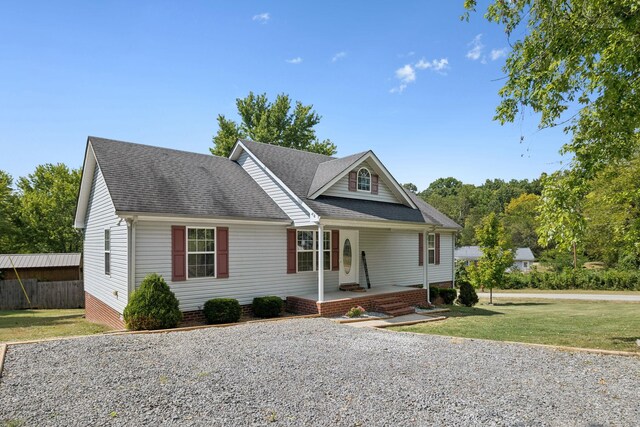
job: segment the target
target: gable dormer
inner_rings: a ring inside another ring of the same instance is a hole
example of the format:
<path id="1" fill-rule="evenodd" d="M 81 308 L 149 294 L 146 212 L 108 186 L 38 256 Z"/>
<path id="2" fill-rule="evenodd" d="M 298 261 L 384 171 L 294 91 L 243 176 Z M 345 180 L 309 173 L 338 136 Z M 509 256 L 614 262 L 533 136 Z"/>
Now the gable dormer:
<path id="1" fill-rule="evenodd" d="M 308 197 L 314 199 L 320 196 L 327 196 L 375 201 L 400 204 L 414 208 L 418 208 L 371 150 L 350 156 L 325 162 L 319 165 L 310 188 Z"/>

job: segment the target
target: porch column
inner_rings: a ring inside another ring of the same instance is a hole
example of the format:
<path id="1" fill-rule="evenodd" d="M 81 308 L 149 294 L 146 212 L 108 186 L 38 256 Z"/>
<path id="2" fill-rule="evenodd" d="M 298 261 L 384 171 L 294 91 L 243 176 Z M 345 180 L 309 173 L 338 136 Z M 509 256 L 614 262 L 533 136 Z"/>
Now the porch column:
<path id="1" fill-rule="evenodd" d="M 322 302 L 324 299 L 324 262 L 323 258 L 324 252 L 323 242 L 324 244 L 323 236 L 323 225 L 319 224 L 318 227 L 318 238 L 317 245 L 318 255 L 317 259 L 318 285 L 318 302 Z"/>
<path id="2" fill-rule="evenodd" d="M 429 232 L 426 228 L 423 233 L 423 249 L 424 247 L 423 254 L 423 267 L 424 265 L 423 272 L 423 288 L 426 289 L 427 297 L 427 303 L 431 303 L 430 299 L 429 280 L 428 272 L 429 258 L 429 251 L 428 242 Z"/>

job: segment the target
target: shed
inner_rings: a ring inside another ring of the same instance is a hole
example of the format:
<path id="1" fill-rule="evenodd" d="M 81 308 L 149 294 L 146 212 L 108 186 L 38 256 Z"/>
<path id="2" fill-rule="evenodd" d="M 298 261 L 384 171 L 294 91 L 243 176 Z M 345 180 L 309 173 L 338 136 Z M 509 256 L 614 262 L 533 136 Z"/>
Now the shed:
<path id="1" fill-rule="evenodd" d="M 16 279 L 16 270 L 21 279 L 35 279 L 39 281 L 57 281 L 80 280 L 82 275 L 82 257 L 80 253 L 41 253 L 37 254 L 0 254 L 0 276 L 5 280 L 12 280 Z"/>

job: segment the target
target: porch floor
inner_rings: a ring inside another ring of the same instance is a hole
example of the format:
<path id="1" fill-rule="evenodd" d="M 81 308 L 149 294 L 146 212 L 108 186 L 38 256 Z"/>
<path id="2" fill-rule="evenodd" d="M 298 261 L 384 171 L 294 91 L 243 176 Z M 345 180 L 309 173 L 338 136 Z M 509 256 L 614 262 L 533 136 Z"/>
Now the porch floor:
<path id="1" fill-rule="evenodd" d="M 345 314 L 350 308 L 356 306 L 362 306 L 365 310 L 370 311 L 379 305 L 379 300 L 391 298 L 408 306 L 426 305 L 427 301 L 426 297 L 427 293 L 425 289 L 409 287 L 388 285 L 373 287 L 363 292 L 338 291 L 326 292 L 322 302 L 317 301 L 317 293 L 293 296 L 287 296 L 287 311 L 294 313 L 307 314 L 318 314 L 322 316 L 328 317 Z"/>
<path id="2" fill-rule="evenodd" d="M 390 285 L 376 286 L 366 290 L 365 292 L 358 292 L 342 291 L 338 290 L 324 293 L 324 298 L 323 302 L 337 301 L 341 300 L 361 298 L 364 297 L 377 296 L 385 294 L 390 294 L 418 289 L 420 288 Z M 316 301 L 318 300 L 318 292 L 302 295 L 296 295 L 293 297 Z"/>

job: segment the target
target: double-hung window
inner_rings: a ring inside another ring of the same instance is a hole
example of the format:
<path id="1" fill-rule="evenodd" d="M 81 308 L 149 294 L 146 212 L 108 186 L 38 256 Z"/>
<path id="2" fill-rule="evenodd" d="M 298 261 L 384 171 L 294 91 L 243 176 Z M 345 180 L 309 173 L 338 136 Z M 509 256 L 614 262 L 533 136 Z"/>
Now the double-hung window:
<path id="1" fill-rule="evenodd" d="M 431 264 L 435 264 L 435 253 L 436 249 L 435 240 L 435 234 L 428 234 L 427 246 L 428 252 L 428 263 Z"/>
<path id="2" fill-rule="evenodd" d="M 104 232 L 104 267 L 105 275 L 110 275 L 110 229 L 105 229 Z"/>
<path id="3" fill-rule="evenodd" d="M 317 231 L 297 230 L 297 272 L 312 271 L 317 271 L 318 267 L 318 256 L 320 244 Z M 323 259 L 323 264 L 324 270 L 331 270 L 331 232 L 325 230 L 322 243 Z"/>
<path id="4" fill-rule="evenodd" d="M 187 278 L 215 277 L 216 272 L 215 259 L 216 261 L 215 250 L 215 228 L 187 228 Z"/>

